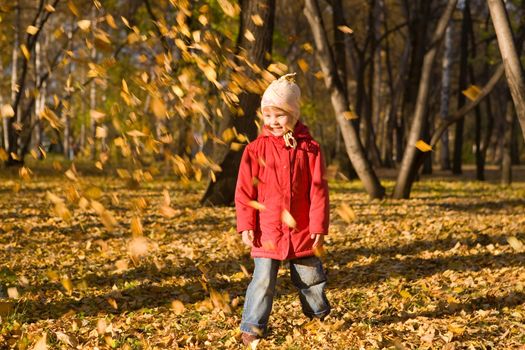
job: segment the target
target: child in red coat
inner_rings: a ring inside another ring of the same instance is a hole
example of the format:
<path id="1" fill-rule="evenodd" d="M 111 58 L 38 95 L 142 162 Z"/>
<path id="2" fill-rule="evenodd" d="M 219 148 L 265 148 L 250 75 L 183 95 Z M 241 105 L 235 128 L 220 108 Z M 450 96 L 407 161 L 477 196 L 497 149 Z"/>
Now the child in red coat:
<path id="1" fill-rule="evenodd" d="M 325 295 L 326 277 L 320 261 L 313 252 L 323 246 L 324 236 L 328 232 L 329 210 L 328 185 L 324 177 L 324 163 L 319 144 L 310 135 L 307 127 L 299 121 L 300 89 L 293 79 L 294 74 L 287 74 L 269 85 L 262 97 L 261 106 L 264 125 L 261 134 L 245 148 L 240 166 L 235 197 L 237 220 L 237 229 L 242 235 L 243 242 L 252 248 L 251 253 L 255 263 L 253 277 L 247 291 L 241 325 L 243 342 L 247 344 L 265 334 L 272 305 L 277 274 L 281 260 L 289 260 L 292 283 L 297 287 L 304 314 L 310 317 L 322 318 L 329 314 L 330 307 Z"/>

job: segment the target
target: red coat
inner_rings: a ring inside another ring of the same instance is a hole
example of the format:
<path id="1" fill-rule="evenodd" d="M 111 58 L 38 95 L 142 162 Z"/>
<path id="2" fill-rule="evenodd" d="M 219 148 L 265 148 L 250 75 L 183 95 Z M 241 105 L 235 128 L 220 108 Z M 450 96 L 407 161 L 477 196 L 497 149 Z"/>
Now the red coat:
<path id="1" fill-rule="evenodd" d="M 328 187 L 324 175 L 325 171 L 324 163 L 319 144 L 311 138 L 307 127 L 298 121 L 293 133 L 297 143 L 296 149 L 285 146 L 283 137 L 274 137 L 265 128 L 257 139 L 247 145 L 242 156 L 236 188 L 235 199 L 237 218 L 237 231 L 254 230 L 254 246 L 251 252 L 252 257 L 262 257 L 283 260 L 314 255 L 311 233 L 327 234 L 328 230 L 329 216 L 329 206 Z M 296 228 L 291 228 L 282 221 L 282 214 L 286 209 L 296 221 Z M 264 206 L 264 209 L 256 210 L 250 201 L 256 201 Z"/>

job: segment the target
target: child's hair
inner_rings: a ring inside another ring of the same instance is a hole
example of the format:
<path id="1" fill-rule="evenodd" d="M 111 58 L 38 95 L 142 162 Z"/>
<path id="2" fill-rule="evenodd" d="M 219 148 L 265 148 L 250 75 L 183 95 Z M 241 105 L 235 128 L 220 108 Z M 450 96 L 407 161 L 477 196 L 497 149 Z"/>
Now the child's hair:
<path id="1" fill-rule="evenodd" d="M 296 73 L 291 73 L 285 75 L 274 81 L 269 85 L 262 96 L 261 105 L 261 111 L 266 107 L 270 107 L 270 106 L 279 108 L 289 113 L 292 117 L 294 122 L 298 120 L 300 115 L 300 104 L 301 92 L 299 87 L 295 81 L 295 77 Z"/>

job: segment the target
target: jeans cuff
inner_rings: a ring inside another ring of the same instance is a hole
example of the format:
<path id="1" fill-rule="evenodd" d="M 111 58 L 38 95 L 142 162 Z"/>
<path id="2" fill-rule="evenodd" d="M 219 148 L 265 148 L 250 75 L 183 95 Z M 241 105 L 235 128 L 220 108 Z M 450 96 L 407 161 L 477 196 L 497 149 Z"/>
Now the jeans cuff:
<path id="1" fill-rule="evenodd" d="M 266 325 L 254 324 L 252 323 L 242 322 L 240 326 L 240 330 L 245 333 L 247 333 L 260 337 L 264 336 L 266 332 Z"/>
<path id="2" fill-rule="evenodd" d="M 329 307 L 328 309 L 320 312 L 314 313 L 306 313 L 305 311 L 305 315 L 310 318 L 317 318 L 322 319 L 330 314 L 331 310 Z"/>

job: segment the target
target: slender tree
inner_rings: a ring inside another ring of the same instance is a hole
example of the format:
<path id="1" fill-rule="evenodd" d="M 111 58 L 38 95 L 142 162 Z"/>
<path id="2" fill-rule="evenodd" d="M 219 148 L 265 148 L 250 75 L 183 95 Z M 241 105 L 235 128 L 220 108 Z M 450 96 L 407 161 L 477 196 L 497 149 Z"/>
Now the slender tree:
<path id="1" fill-rule="evenodd" d="M 366 157 L 365 151 L 361 143 L 357 132 L 353 124 L 347 120 L 346 116 L 349 114 L 349 103 L 348 98 L 344 93 L 341 81 L 338 76 L 334 56 L 329 46 L 326 31 L 322 19 L 318 2 L 315 0 L 306 0 L 304 11 L 314 37 L 317 58 L 324 76 L 324 82 L 330 94 L 332 105 L 336 115 L 336 119 L 341 129 L 347 152 L 357 173 L 367 192 L 371 198 L 382 198 L 385 192 L 378 179 L 371 165 Z"/>
<path id="2" fill-rule="evenodd" d="M 510 26 L 504 3 L 502 0 L 487 0 L 492 20 L 496 33 L 499 47 L 503 60 L 507 80 L 515 108 L 516 114 L 520 123 L 523 135 L 525 140 L 525 82 L 523 76 L 523 70 L 519 58 Z"/>
<path id="3" fill-rule="evenodd" d="M 415 146 L 417 141 L 420 139 L 426 113 L 431 76 L 431 72 L 437 52 L 438 47 L 445 33 L 447 25 L 457 4 L 457 0 L 449 0 L 445 9 L 438 23 L 431 41 L 431 47 L 425 55 L 422 70 L 422 75 L 419 87 L 417 102 L 407 144 L 393 194 L 394 198 L 408 198 L 410 193 L 411 187 L 417 173 L 416 162 L 416 155 L 418 151 Z"/>

